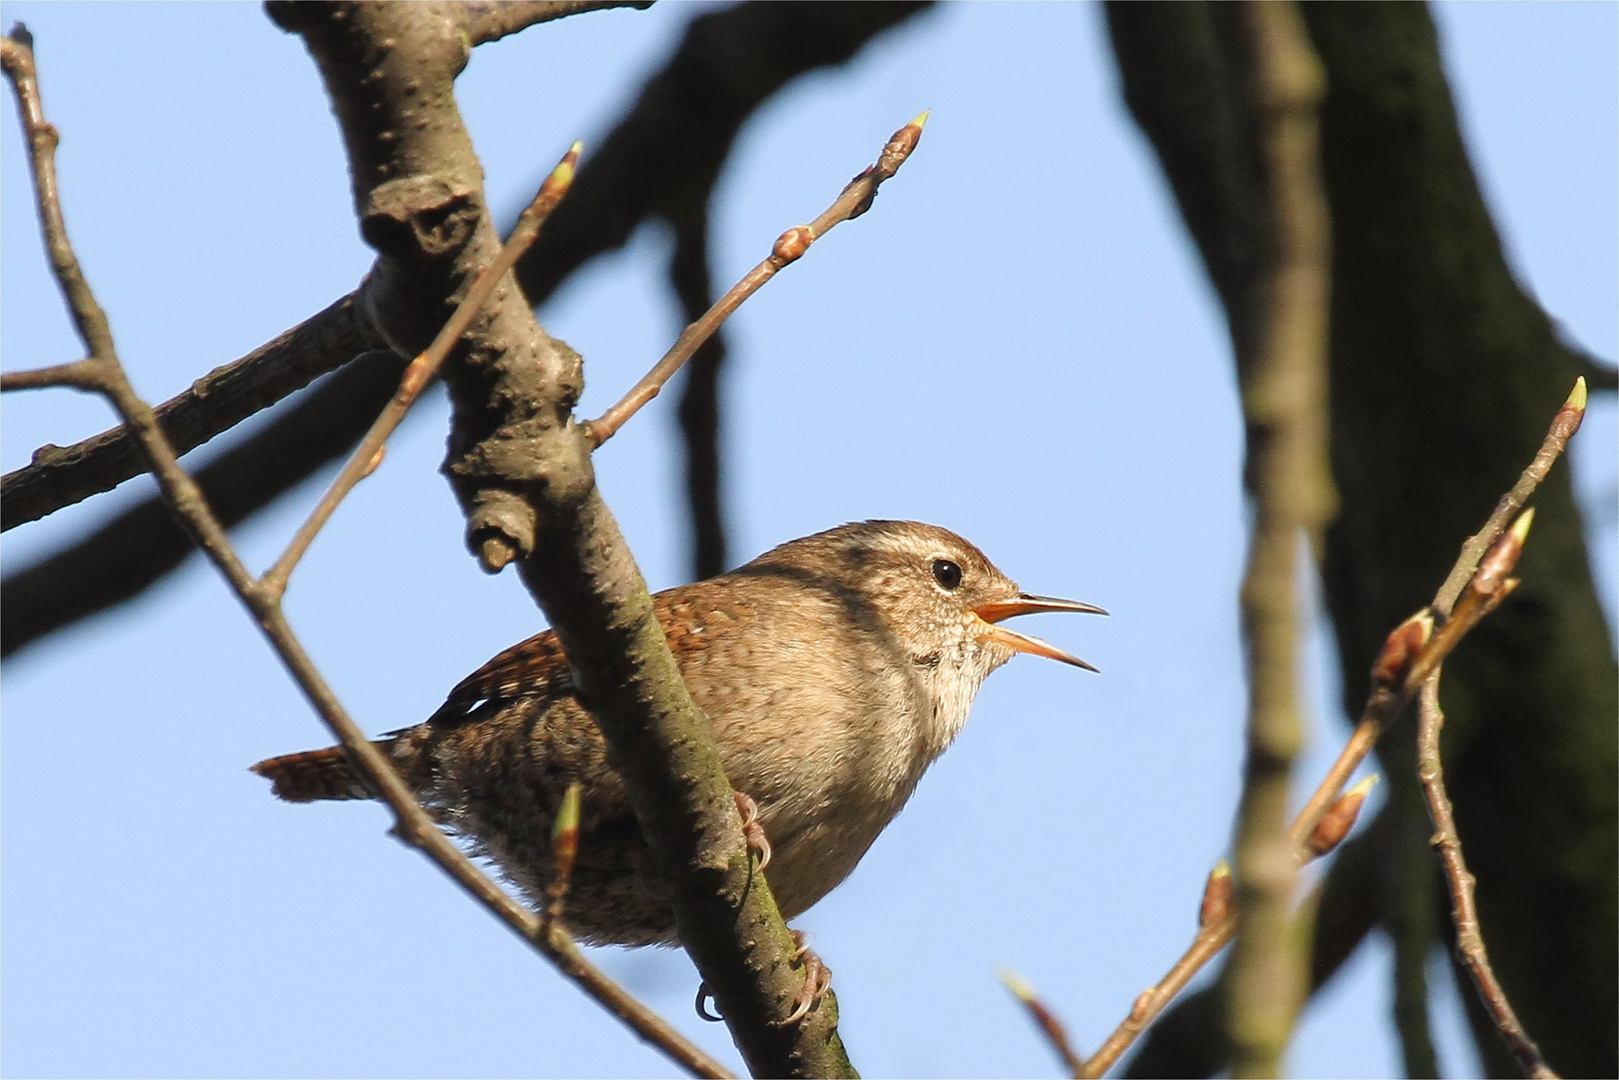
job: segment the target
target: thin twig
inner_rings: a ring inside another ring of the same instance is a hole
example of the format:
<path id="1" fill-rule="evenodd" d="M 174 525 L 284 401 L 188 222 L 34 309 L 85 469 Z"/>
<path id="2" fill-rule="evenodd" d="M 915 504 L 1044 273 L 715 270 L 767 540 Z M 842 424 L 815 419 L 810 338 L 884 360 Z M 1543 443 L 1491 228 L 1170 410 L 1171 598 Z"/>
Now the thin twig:
<path id="1" fill-rule="evenodd" d="M 1002 971 L 998 974 L 1002 982 L 1024 1007 L 1039 1028 L 1071 1076 L 1078 1076 L 1083 1061 L 1074 1051 L 1069 1041 L 1064 1027 L 1054 1012 L 1042 1002 L 1030 984 L 1014 972 Z"/>
<path id="2" fill-rule="evenodd" d="M 353 293 L 348 295 L 237 360 L 217 367 L 154 409 L 162 428 L 178 452 L 184 454 L 380 344 L 364 319 L 357 317 Z M 144 471 L 144 464 L 123 427 L 115 427 L 68 446 L 45 445 L 36 450 L 29 464 L 0 477 L 0 530 L 8 530 L 113 488 Z"/>
<path id="3" fill-rule="evenodd" d="M 119 362 L 106 321 L 82 276 L 63 227 L 51 153 L 57 138 L 43 119 L 29 39 L 21 27 L 0 44 L 0 60 L 16 91 L 30 143 L 40 215 L 56 276 L 100 377 L 94 388 L 109 399 L 137 442 L 168 503 L 255 618 L 269 642 L 313 706 L 344 747 L 350 759 L 394 812 L 398 835 L 433 860 L 465 890 L 623 1022 L 696 1076 L 727 1077 L 729 1072 L 584 959 L 559 926 L 543 926 L 541 918 L 497 886 L 434 824 L 389 762 L 346 713 L 286 622 L 277 598 L 259 586 L 245 568 L 196 484 L 179 464 L 150 407 L 134 393 Z"/>
<path id="4" fill-rule="evenodd" d="M 1375 745 L 1385 727 L 1393 721 L 1464 636 L 1512 590 L 1508 579 L 1478 602 L 1457 603 L 1443 633 L 1436 632 L 1432 609 L 1421 611 L 1392 631 L 1373 669 L 1373 687 L 1359 723 L 1336 760 L 1296 818 L 1288 833 L 1301 861 L 1309 859 L 1308 840 L 1321 820 L 1339 799 L 1345 782 Z M 1129 1015 L 1084 1064 L 1079 1076 L 1099 1077 L 1111 1068 L 1141 1033 L 1154 1020 L 1189 980 L 1230 941 L 1237 922 L 1234 914 L 1214 924 L 1202 927 L 1184 954 L 1165 977 L 1138 997 Z M 1582 377 L 1554 418 L 1539 453 L 1506 498 L 1526 501 L 1582 421 L 1587 395 Z M 1506 527 L 1498 512 L 1464 545 L 1446 583 L 1465 569 L 1464 585 L 1486 569 L 1480 562 Z M 1498 577 L 1504 572 L 1496 565 L 1487 571 Z M 1478 538 L 1488 536 L 1490 543 L 1479 547 Z"/>
<path id="5" fill-rule="evenodd" d="M 1462 556 L 1436 595 L 1432 607 L 1440 617 L 1447 616 L 1472 574 L 1473 568 L 1522 509 L 1582 423 L 1587 403 L 1586 379 L 1582 376 L 1577 378 L 1573 390 L 1554 418 L 1550 429 L 1536 455 L 1509 492 L 1502 497 L 1483 528 L 1464 545 Z"/>
<path id="6" fill-rule="evenodd" d="M 86 359 L 50 367 L 0 374 L 0 392 L 69 386 L 94 391 L 99 385 L 101 377 L 97 364 L 93 360 Z"/>
<path id="7" fill-rule="evenodd" d="M 1435 831 L 1430 842 L 1440 855 L 1452 899 L 1457 954 L 1471 975 L 1479 997 L 1507 1047 L 1527 1077 L 1555 1077 L 1537 1046 L 1524 1030 L 1493 971 L 1482 936 L 1474 898 L 1475 879 L 1467 867 L 1456 828 L 1452 806 L 1445 789 L 1441 752 L 1441 736 L 1444 719 L 1438 696 L 1441 668 L 1435 664 L 1422 682 L 1419 697 L 1418 774 Z M 1466 611 L 1485 611 L 1495 607 L 1517 582 L 1508 576 L 1521 552 L 1534 512 L 1526 511 L 1490 548 L 1457 604 L 1455 622 Z"/>
<path id="8" fill-rule="evenodd" d="M 929 113 L 925 111 L 893 134 L 876 162 L 852 179 L 829 208 L 808 225 L 796 226 L 781 234 L 769 255 L 681 333 L 674 345 L 630 391 L 597 419 L 587 422 L 586 429 L 597 447 L 608 441 L 629 418 L 660 393 L 664 385 L 741 304 L 783 268 L 803 256 L 813 242 L 841 222 L 860 216 L 870 207 L 880 185 L 895 174 L 917 145 Z"/>
<path id="9" fill-rule="evenodd" d="M 1535 1042 L 1526 1034 L 1491 967 L 1481 933 L 1474 898 L 1475 879 L 1465 865 L 1450 803 L 1444 787 L 1439 745 L 1444 718 L 1438 699 L 1440 672 L 1437 668 L 1422 686 L 1419 697 L 1419 776 L 1436 830 L 1431 842 L 1440 855 L 1452 898 L 1457 954 L 1473 979 L 1478 997 L 1493 1021 L 1500 1036 L 1527 1078 L 1554 1078 L 1558 1075 L 1548 1066 Z"/>
<path id="10" fill-rule="evenodd" d="M 259 584 L 273 597 L 279 599 L 292 572 L 332 513 L 353 488 L 376 468 L 387 441 L 506 274 L 537 238 L 543 223 L 571 186 L 582 145 L 576 141 L 540 186 L 533 200 L 522 212 L 507 241 L 495 258 L 486 266 L 428 348 L 412 361 L 402 376 L 398 392 L 379 415 L 312 512 Z"/>

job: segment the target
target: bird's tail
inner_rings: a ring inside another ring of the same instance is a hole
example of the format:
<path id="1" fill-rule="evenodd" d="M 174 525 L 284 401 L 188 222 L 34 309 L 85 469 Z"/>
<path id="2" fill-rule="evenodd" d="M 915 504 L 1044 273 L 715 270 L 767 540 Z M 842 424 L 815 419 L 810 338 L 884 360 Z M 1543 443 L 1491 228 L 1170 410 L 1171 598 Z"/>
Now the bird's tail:
<path id="1" fill-rule="evenodd" d="M 371 799 L 376 796 L 367 782 L 348 760 L 341 747 L 335 747 L 280 756 L 264 760 L 250 767 L 251 771 L 272 781 L 274 795 L 288 802 L 307 802 L 325 800 Z"/>

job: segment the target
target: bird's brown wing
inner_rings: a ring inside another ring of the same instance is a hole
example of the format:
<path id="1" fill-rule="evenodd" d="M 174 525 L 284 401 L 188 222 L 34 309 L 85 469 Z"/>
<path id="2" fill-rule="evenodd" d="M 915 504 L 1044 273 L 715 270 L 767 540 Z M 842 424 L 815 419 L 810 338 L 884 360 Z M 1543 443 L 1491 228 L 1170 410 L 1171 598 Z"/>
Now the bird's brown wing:
<path id="1" fill-rule="evenodd" d="M 523 697 L 544 697 L 573 694 L 574 686 L 566 656 L 554 631 L 544 631 L 499 653 L 455 686 L 450 692 L 445 702 L 427 721 L 432 724 L 458 724 L 466 721 L 487 702 L 506 702 Z"/>

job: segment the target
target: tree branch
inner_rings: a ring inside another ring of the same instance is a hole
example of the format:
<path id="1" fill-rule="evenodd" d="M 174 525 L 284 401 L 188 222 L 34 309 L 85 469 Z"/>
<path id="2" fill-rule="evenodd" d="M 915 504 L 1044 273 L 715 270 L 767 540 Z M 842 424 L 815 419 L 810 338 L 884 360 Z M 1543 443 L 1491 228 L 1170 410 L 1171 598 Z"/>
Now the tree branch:
<path id="1" fill-rule="evenodd" d="M 627 7 L 643 10 L 651 6 L 653 0 L 469 0 L 466 4 L 469 37 L 474 45 L 481 45 L 521 31 L 533 25 L 577 14 L 606 9 Z"/>
<path id="2" fill-rule="evenodd" d="M 1431 843 L 1440 854 L 1452 898 L 1457 954 L 1471 976 L 1477 995 L 1525 1076 L 1539 1078 L 1555 1077 L 1533 1040 L 1525 1032 L 1491 966 L 1480 928 L 1474 897 L 1474 879 L 1465 862 L 1450 800 L 1445 791 L 1440 742 L 1444 719 L 1438 696 L 1440 669 L 1436 665 L 1420 690 L 1419 776 L 1435 830 Z M 1487 552 L 1460 603 L 1493 606 L 1517 584 L 1507 576 L 1518 561 L 1534 512 L 1525 510 L 1511 530 L 1501 536 Z M 1584 398 L 1583 378 L 1578 386 L 1579 397 Z"/>
<path id="3" fill-rule="evenodd" d="M 468 543 L 489 570 L 517 560 L 524 581 L 546 611 L 565 649 L 576 684 L 602 731 L 659 872 L 671 883 L 679 935 L 718 1001 L 749 1068 L 760 1074 L 845 1074 L 851 1071 L 835 1032 L 835 1005 L 830 996 L 799 1024 L 784 1024 L 806 976 L 764 879 L 755 874 L 709 725 L 682 682 L 639 572 L 594 484 L 588 436 L 570 415 L 582 385 L 579 358 L 541 331 L 520 291 L 502 287 L 443 369 L 454 407 L 446 472 L 468 518 Z M 451 302 L 494 257 L 497 242 L 485 208 L 479 166 L 454 101 L 453 83 L 468 54 L 463 8 L 449 4 L 321 5 L 274 3 L 269 10 L 284 28 L 300 33 L 320 69 L 348 148 L 362 233 L 380 254 L 364 296 L 380 331 L 398 352 L 421 349 L 448 313 Z"/>
<path id="4" fill-rule="evenodd" d="M 666 383 L 741 304 L 782 269 L 801 258 L 818 238 L 839 224 L 867 212 L 883 183 L 894 175 L 917 145 L 927 118 L 926 111 L 892 134 L 875 164 L 868 167 L 847 184 L 835 201 L 810 224 L 790 228 L 777 239 L 770 254 L 752 269 L 682 333 L 665 355 L 615 404 L 585 427 L 597 447 L 606 441 L 641 408 L 659 394 Z"/>
<path id="5" fill-rule="evenodd" d="M 1331 849 L 1332 843 L 1323 843 L 1322 828 L 1354 791 L 1340 794 L 1344 783 L 1428 678 L 1448 659 L 1462 639 L 1512 591 L 1513 584 L 1503 588 L 1481 588 L 1468 595 L 1482 595 L 1482 599 L 1458 605 L 1447 620 L 1436 628 L 1433 610 L 1427 607 L 1404 621 L 1387 635 L 1382 650 L 1372 668 L 1372 686 L 1359 723 L 1332 766 L 1294 820 L 1287 834 L 1299 864 Z M 1236 912 L 1201 927 L 1187 951 L 1166 976 L 1139 996 L 1129 1015 L 1085 1064 L 1081 1076 L 1101 1077 L 1201 968 L 1231 940 L 1237 925 Z M 1582 381 L 1554 417 L 1542 446 L 1562 448 L 1582 417 L 1586 397 Z M 1452 570 L 1466 568 L 1468 582 L 1502 576 L 1499 567 L 1480 563 L 1474 541 L 1484 536 L 1492 546 L 1500 535 L 1492 517 L 1464 546 Z M 1543 472 L 1539 452 L 1524 476 Z M 1334 833 L 1340 841 L 1349 825 Z"/>
<path id="6" fill-rule="evenodd" d="M 159 494 L 113 517 L 87 537 L 4 578 L 0 638 L 0 656 L 10 656 L 54 631 L 137 596 L 197 551 L 190 538 L 176 522 Z M 228 530 L 268 504 L 268 493 L 281 493 L 348 450 L 353 442 L 344 429 L 354 415 L 373 416 L 392 398 L 406 362 L 391 351 L 368 352 L 325 378 L 282 414 L 287 423 L 272 423 L 216 456 L 196 472 L 194 477 L 221 524 Z"/>
<path id="7" fill-rule="evenodd" d="M 352 296 L 347 296 L 235 362 L 213 369 L 184 392 L 155 408 L 157 419 L 179 454 L 184 454 L 378 344 L 354 310 Z M 65 448 L 47 445 L 36 451 L 30 464 L 0 478 L 0 532 L 39 519 L 96 494 L 110 490 L 145 470 L 139 454 L 121 426 Z"/>
<path id="8" fill-rule="evenodd" d="M 159 485 L 170 509 L 224 576 L 319 714 L 341 741 L 349 755 L 396 815 L 396 833 L 432 859 L 468 892 L 634 1030 L 697 1075 L 723 1077 L 730 1074 L 588 963 L 558 927 L 546 924 L 493 883 L 434 824 L 390 764 L 347 715 L 286 622 L 277 595 L 261 587 L 246 570 L 195 482 L 178 463 L 178 456 L 157 423 L 154 411 L 133 392 L 117 355 L 107 322 L 80 270 L 66 234 L 57 193 L 53 156 L 56 135 L 43 120 L 29 34 L 21 26 L 0 43 L 0 61 L 15 90 L 32 149 L 31 162 L 45 238 L 56 274 L 80 334 L 92 355 L 64 384 L 98 391 L 113 404 Z"/>
<path id="9" fill-rule="evenodd" d="M 672 60 L 643 87 L 636 104 L 582 169 L 569 198 L 548 221 L 546 233 L 519 266 L 520 281 L 531 303 L 541 304 L 568 275 L 599 254 L 617 248 L 649 217 L 667 216 L 678 222 L 690 202 L 705 203 L 742 124 L 769 96 L 806 72 L 845 62 L 876 36 L 928 6 L 924 3 L 817 4 L 793 2 L 750 2 L 695 18 Z M 8 654 L 54 630 L 134 596 L 180 563 L 188 547 L 159 499 L 153 498 L 102 526 L 88 539 L 3 579 L 0 605 L 8 615 L 0 629 L 0 652 Z M 338 374 L 312 389 L 301 402 L 271 418 L 265 429 L 222 454 L 197 475 L 228 526 L 269 504 L 357 441 L 398 380 L 373 364 L 371 379 Z M 351 312 L 349 298 L 242 360 L 255 371 L 274 372 L 307 350 L 297 341 L 312 335 L 310 364 L 326 371 L 380 342 Z M 49 470 L 60 453 L 125 454 L 107 487 L 140 471 L 138 460 L 119 429 L 65 451 L 43 448 L 44 459 L 12 476 L 32 475 L 47 490 L 57 482 Z M 174 426 L 189 409 L 182 394 L 173 417 L 160 408 L 166 431 L 186 444 Z M 69 590 L 79 599 L 71 608 L 30 602 L 57 594 Z M 354 329 L 323 345 L 327 316 Z M 7 486 L 1 514 L 20 507 Z M 118 552 L 116 573 L 101 555 Z M 221 430 L 226 424 L 198 436 L 192 447 Z M 204 400 L 198 418 L 212 406 Z"/>
<path id="10" fill-rule="evenodd" d="M 692 574 L 696 581 L 719 575 L 729 566 L 721 494 L 721 448 L 719 380 L 726 355 L 726 342 L 719 328 L 693 353 L 678 411 L 686 458 L 686 484 L 692 539 Z M 674 221 L 675 240 L 668 271 L 670 284 L 679 300 L 686 323 L 696 322 L 713 303 L 708 241 L 708 206 L 706 199 L 700 207 Z"/>
<path id="11" fill-rule="evenodd" d="M 1315 553 L 1335 500 L 1326 459 L 1326 350 L 1330 227 L 1319 175 L 1316 110 L 1323 91 L 1323 75 L 1293 3 L 1246 3 L 1242 12 L 1252 57 L 1252 93 L 1259 122 L 1260 188 L 1264 201 L 1264 260 L 1258 283 L 1253 356 L 1238 360 L 1247 433 L 1247 480 L 1255 511 L 1248 561 L 1241 592 L 1250 699 L 1244 780 L 1235 839 L 1238 929 L 1227 986 L 1234 1076 L 1276 1076 L 1304 995 L 1306 961 L 1292 923 L 1296 845 L 1286 831 L 1292 765 L 1303 737 L 1298 702 L 1299 600 L 1295 593 L 1301 537 Z"/>

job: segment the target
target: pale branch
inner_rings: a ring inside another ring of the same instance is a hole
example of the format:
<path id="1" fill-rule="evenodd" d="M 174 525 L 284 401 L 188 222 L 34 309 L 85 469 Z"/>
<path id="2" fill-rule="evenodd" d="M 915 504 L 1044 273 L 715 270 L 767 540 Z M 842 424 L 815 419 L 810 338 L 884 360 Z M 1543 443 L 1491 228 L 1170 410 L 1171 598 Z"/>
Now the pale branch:
<path id="1" fill-rule="evenodd" d="M 1240 592 L 1250 701 L 1242 788 L 1234 839 L 1237 933 L 1227 980 L 1227 1013 L 1235 1076 L 1276 1076 L 1304 995 L 1307 964 L 1292 926 L 1297 844 L 1286 835 L 1292 768 L 1303 738 L 1299 699 L 1300 601 L 1297 592 L 1301 538 L 1316 555 L 1335 501 L 1327 458 L 1326 375 L 1331 229 L 1320 177 L 1318 112 L 1325 80 L 1295 4 L 1249 2 L 1239 12 L 1251 58 L 1250 89 L 1258 122 L 1259 177 L 1264 243 L 1251 355 L 1238 358 L 1247 435 L 1246 477 L 1254 512 L 1248 559 Z"/>
<path id="2" fill-rule="evenodd" d="M 434 824 L 389 762 L 351 720 L 294 635 L 276 597 L 259 587 L 238 557 L 199 488 L 178 462 L 178 455 L 159 426 L 153 409 L 135 394 L 118 359 L 108 324 L 77 263 L 63 223 L 54 170 L 55 132 L 44 122 L 29 36 L 20 28 L 0 44 L 0 60 L 15 90 L 29 140 L 38 207 L 55 274 L 70 307 L 76 328 L 91 354 L 65 384 L 97 391 L 112 404 L 139 448 L 171 509 L 236 592 L 308 699 L 344 747 L 351 760 L 395 813 L 397 834 L 428 856 L 460 885 L 630 1027 L 696 1075 L 722 1077 L 730 1074 L 586 961 L 558 927 L 543 927 L 541 919 L 494 884 Z"/>
<path id="3" fill-rule="evenodd" d="M 693 703 L 680 677 L 639 572 L 594 483 L 589 440 L 571 414 L 583 384 L 579 357 L 540 330 L 524 297 L 515 289 L 499 289 L 443 369 L 454 409 L 446 472 L 468 518 L 467 541 L 489 569 L 514 559 L 565 648 L 581 697 L 589 701 L 657 868 L 670 884 L 679 936 L 715 996 L 750 1070 L 779 1075 L 852 1073 L 835 1030 L 835 1003 L 830 994 L 799 1023 L 786 1025 L 806 975 L 764 878 L 755 874 L 708 720 Z M 285 28 L 300 34 L 321 72 L 348 150 L 361 231 L 381 256 L 366 286 L 367 309 L 395 350 L 414 352 L 426 345 L 498 242 L 484 205 L 482 172 L 455 103 L 452 85 L 470 49 L 460 5 L 270 4 L 270 14 Z"/>
<path id="4" fill-rule="evenodd" d="M 651 6 L 653 0 L 468 0 L 464 5 L 467 13 L 469 37 L 474 45 L 484 44 L 521 31 L 531 26 L 576 14 L 615 8 L 633 8 L 643 10 Z"/>
<path id="5" fill-rule="evenodd" d="M 294 537 L 259 584 L 278 599 L 284 592 L 291 573 L 331 514 L 352 489 L 377 468 L 387 440 L 425 389 L 502 279 L 531 246 L 548 216 L 565 195 L 572 182 L 581 147 L 577 141 L 541 185 L 493 260 L 483 269 L 431 344 L 406 367 L 397 391 Z"/>
<path id="6" fill-rule="evenodd" d="M 1424 609 L 1391 631 L 1372 671 L 1372 686 L 1361 719 L 1348 741 L 1287 832 L 1301 863 L 1311 857 L 1311 838 L 1344 795 L 1343 784 L 1370 751 L 1381 734 L 1472 628 L 1508 595 L 1516 580 L 1475 600 L 1457 605 L 1450 618 L 1436 630 L 1432 609 Z M 1237 924 L 1235 912 L 1210 925 L 1202 926 L 1183 956 L 1160 981 L 1139 995 L 1128 1016 L 1085 1063 L 1080 1076 L 1102 1077 L 1190 979 L 1231 940 Z M 1554 418 L 1536 461 L 1549 449 L 1559 454 L 1582 420 L 1587 395 L 1582 378 Z M 1467 567 L 1467 582 L 1482 574 L 1500 577 L 1504 572 L 1499 565 L 1484 567 L 1473 541 L 1488 535 L 1492 546 L 1502 535 L 1493 517 L 1462 549 L 1451 572 Z M 1529 489 L 1512 488 L 1527 500 L 1546 470 L 1525 469 Z"/>
<path id="7" fill-rule="evenodd" d="M 194 382 L 187 390 L 155 408 L 157 420 L 177 452 L 184 454 L 379 344 L 353 309 L 353 295 L 343 298 L 240 359 L 217 368 Z M 121 426 L 66 447 L 46 445 L 35 451 L 31 463 L 0 478 L 0 532 L 42 518 L 60 509 L 115 487 L 145 470 L 138 452 Z M 8 388 L 16 376 L 7 375 Z"/>
<path id="8" fill-rule="evenodd" d="M 828 208 L 809 224 L 790 228 L 777 239 L 769 255 L 745 275 L 701 316 L 680 334 L 675 344 L 625 395 L 598 418 L 587 423 L 586 431 L 597 447 L 606 442 L 634 413 L 658 395 L 665 384 L 721 325 L 747 299 L 786 266 L 800 259 L 814 242 L 840 223 L 859 216 L 869 209 L 881 185 L 898 171 L 918 143 L 928 115 L 925 111 L 892 134 L 876 161 L 851 180 Z"/>
<path id="9" fill-rule="evenodd" d="M 86 359 L 38 369 L 0 373 L 0 392 L 61 387 L 67 386 L 83 390 L 97 390 L 101 384 L 96 365 L 92 360 Z"/>

